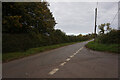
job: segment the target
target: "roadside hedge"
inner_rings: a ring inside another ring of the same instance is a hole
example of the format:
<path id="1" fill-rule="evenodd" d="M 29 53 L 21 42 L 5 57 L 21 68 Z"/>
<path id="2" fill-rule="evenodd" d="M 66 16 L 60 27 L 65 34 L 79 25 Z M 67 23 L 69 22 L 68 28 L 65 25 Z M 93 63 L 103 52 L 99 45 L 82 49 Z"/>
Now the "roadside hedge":
<path id="1" fill-rule="evenodd" d="M 76 36 L 69 36 L 62 33 L 64 32 L 60 32 L 61 33 L 57 34 L 58 32 L 55 32 L 54 34 L 54 32 L 48 36 L 49 35 L 42 34 L 38 33 L 40 34 L 37 34 L 33 32 L 29 33 L 15 34 L 10 34 L 6 33 L 5 35 L 5 32 L 2 36 L 2 52 L 5 53 L 16 52 L 25 51 L 30 48 L 34 48 L 38 47 L 47 46 L 51 45 L 64 43 L 75 42 L 83 41 L 91 39 L 91 37 L 87 36 L 80 36 L 82 37 Z"/>
<path id="2" fill-rule="evenodd" d="M 98 36 L 96 41 L 100 42 L 98 43 L 111 44 L 120 44 L 120 39 L 119 41 L 120 37 L 120 30 L 113 30 L 108 33 L 104 34 Z"/>

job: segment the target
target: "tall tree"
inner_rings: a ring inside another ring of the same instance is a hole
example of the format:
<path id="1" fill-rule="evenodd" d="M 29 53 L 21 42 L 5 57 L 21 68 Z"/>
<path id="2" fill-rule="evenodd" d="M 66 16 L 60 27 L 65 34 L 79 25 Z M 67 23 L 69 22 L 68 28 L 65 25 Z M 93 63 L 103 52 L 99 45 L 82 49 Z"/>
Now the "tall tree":
<path id="1" fill-rule="evenodd" d="M 108 23 L 104 24 L 106 23 L 99 25 L 98 27 L 100 31 L 100 34 L 104 34 L 106 32 L 104 31 L 108 32 L 112 30 L 111 26 L 110 28 L 110 23 Z M 105 28 L 106 26 L 106 29 Z"/>
<path id="2" fill-rule="evenodd" d="M 103 34 L 104 34 L 105 31 L 104 26 L 105 28 L 105 23 L 98 26 L 99 30 L 100 28 L 100 33 Z"/>
<path id="3" fill-rule="evenodd" d="M 106 23 L 107 29 L 107 31 L 111 31 L 113 29 L 111 28 L 110 27 L 110 23 Z"/>
<path id="4" fill-rule="evenodd" d="M 13 33 L 19 33 L 34 31 L 40 33 L 44 33 L 42 34 L 50 32 L 53 28 L 54 30 L 55 23 L 56 25 L 55 20 L 53 16 L 48 7 L 50 5 L 46 2 L 30 2 L 32 3 L 26 2 L 8 2 L 6 3 L 7 2 L 3 3 L 3 9 L 2 7 L 3 15 L 3 34 L 4 32 Z"/>

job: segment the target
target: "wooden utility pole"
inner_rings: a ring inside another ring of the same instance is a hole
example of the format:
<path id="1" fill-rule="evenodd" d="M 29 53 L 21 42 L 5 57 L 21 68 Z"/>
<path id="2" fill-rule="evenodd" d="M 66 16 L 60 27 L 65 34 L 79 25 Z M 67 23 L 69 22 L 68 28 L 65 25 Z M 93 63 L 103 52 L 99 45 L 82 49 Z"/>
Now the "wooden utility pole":
<path id="1" fill-rule="evenodd" d="M 96 35 L 96 30 L 97 24 L 96 26 L 97 18 L 97 7 L 95 10 L 95 27 L 94 31 L 95 37 L 96 39 L 97 33 Z"/>

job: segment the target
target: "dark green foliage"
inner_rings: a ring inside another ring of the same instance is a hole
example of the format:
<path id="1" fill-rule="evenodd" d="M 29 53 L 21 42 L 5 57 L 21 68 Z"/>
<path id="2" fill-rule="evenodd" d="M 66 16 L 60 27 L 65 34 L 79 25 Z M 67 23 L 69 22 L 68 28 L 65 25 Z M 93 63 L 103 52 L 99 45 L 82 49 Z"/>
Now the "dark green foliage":
<path id="1" fill-rule="evenodd" d="M 94 50 L 101 51 L 112 52 L 116 53 L 120 53 L 120 44 L 105 44 L 99 43 L 92 41 L 93 42 L 89 42 L 86 46 L 87 47 Z"/>
<path id="2" fill-rule="evenodd" d="M 3 53 L 7 52 L 20 51 L 24 51 L 32 47 L 37 47 L 37 45 L 36 45 L 39 40 L 38 41 L 38 37 L 32 36 L 28 34 L 11 34 L 13 35 L 9 34 L 3 34 L 2 41 L 3 44 L 2 45 Z"/>
<path id="3" fill-rule="evenodd" d="M 40 33 L 46 33 L 50 31 L 50 30 L 54 28 L 55 24 L 56 24 L 54 19 L 52 15 L 52 14 L 47 6 L 48 6 L 48 3 L 46 2 L 30 2 L 32 3 L 28 2 L 15 2 L 17 3 L 13 2 L 7 2 L 2 3 L 2 8 L 3 14 L 2 12 L 3 16 L 2 14 L 3 21 L 2 22 L 3 26 L 2 24 L 3 28 L 3 33 L 27 33 L 31 31 L 34 31 Z"/>
<path id="4" fill-rule="evenodd" d="M 44 46 L 35 48 L 31 48 L 23 52 L 17 52 L 7 53 L 2 55 L 3 57 L 2 58 L 2 62 L 6 62 L 16 59 L 24 57 L 31 55 L 37 54 L 37 53 L 49 50 L 57 48 L 64 46 L 70 45 L 75 43 L 77 42 L 74 42 L 70 43 L 65 43 L 53 45 L 48 46 Z"/>
<path id="5" fill-rule="evenodd" d="M 101 34 L 105 34 L 103 33 L 108 32 L 112 30 L 111 26 L 110 28 L 110 23 L 108 23 L 104 24 L 106 23 L 99 25 L 98 27 L 100 31 L 98 32 Z M 106 26 L 106 31 L 105 29 Z"/>
<path id="6" fill-rule="evenodd" d="M 43 46 L 47 46 L 56 44 L 72 42 L 83 41 L 87 40 L 92 38 L 92 35 L 88 34 L 90 35 L 83 36 L 81 35 L 77 36 L 71 35 L 69 36 L 65 34 L 65 33 L 58 29 L 56 30 L 55 31 L 54 27 L 56 23 L 53 16 L 48 7 L 48 3 L 46 2 L 36 2 L 38 3 L 32 2 L 31 3 L 25 2 L 6 2 L 8 3 L 4 2 L 6 3 L 2 3 L 2 9 L 3 13 L 2 18 L 2 38 L 3 36 L 2 45 L 3 53 L 16 52 L 25 51 L 29 49 L 30 48 L 34 48 Z"/>
<path id="7" fill-rule="evenodd" d="M 104 34 L 98 36 L 97 40 L 99 43 L 112 44 L 117 43 L 115 44 L 120 44 L 120 39 L 119 41 L 120 37 L 120 30 L 112 30 L 108 33 Z"/>
<path id="8" fill-rule="evenodd" d="M 83 41 L 91 39 L 91 37 L 89 35 L 85 36 L 80 36 L 82 37 L 78 36 L 68 36 L 64 34 L 66 33 L 63 33 L 63 32 L 59 30 L 55 30 L 55 31 L 48 36 L 48 35 L 37 34 L 34 32 L 32 32 L 28 34 L 3 34 L 2 41 L 3 44 L 2 45 L 3 53 L 12 52 L 26 51 L 27 49 L 32 48 L 44 46 L 47 46 L 56 44 L 65 43 L 72 42 L 76 42 Z"/>
<path id="9" fill-rule="evenodd" d="M 120 30 L 116 30 L 112 29 L 109 27 L 111 25 L 108 23 L 106 24 L 107 28 L 107 33 L 104 33 L 105 30 L 104 29 L 105 24 L 101 24 L 101 26 L 99 26 L 100 32 L 100 34 L 96 36 L 98 37 L 94 40 L 96 41 L 89 42 L 86 46 L 89 48 L 94 49 L 92 50 L 104 51 L 118 53 L 120 53 L 120 49 L 119 51 L 120 47 L 120 39 L 119 41 L 120 37 Z"/>

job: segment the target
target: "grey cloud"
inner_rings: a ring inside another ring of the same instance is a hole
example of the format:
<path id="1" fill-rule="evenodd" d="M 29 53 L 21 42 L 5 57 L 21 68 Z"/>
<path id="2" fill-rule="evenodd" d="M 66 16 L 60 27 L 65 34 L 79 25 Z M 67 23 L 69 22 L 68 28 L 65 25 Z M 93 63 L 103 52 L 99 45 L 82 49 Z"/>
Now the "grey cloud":
<path id="1" fill-rule="evenodd" d="M 92 33 L 94 30 L 94 10 L 96 6 L 96 2 L 50 2 L 50 7 L 49 7 L 51 11 L 52 13 L 53 11 L 53 15 L 55 18 L 57 23 L 58 23 L 55 27 L 55 29 L 60 29 L 66 33 L 69 34 L 76 34 L 85 33 L 83 34 L 88 33 Z M 102 23 L 111 22 L 118 9 L 118 3 L 116 2 L 99 2 L 98 5 L 98 19 L 97 23 L 98 25 Z M 118 20 L 116 19 L 118 19 L 117 17 L 111 25 L 113 28 L 117 28 Z M 15 2 L 20 1 L 34 1 L 32 0 L 1 0 L 4 1 L 17 1 Z M 40 1 L 38 0 L 33 0 L 36 1 Z"/>
<path id="2" fill-rule="evenodd" d="M 49 4 L 51 4 L 50 8 L 53 13 L 53 14 L 55 18 L 58 23 L 55 27 L 56 29 L 60 29 L 67 33 L 68 34 L 72 33 L 72 34 L 89 33 L 87 32 L 92 33 L 94 30 L 94 10 L 96 6 L 96 3 L 94 2 L 55 2 L 57 3 L 52 2 Z M 98 4 L 98 21 L 97 23 L 99 24 L 109 22 L 113 19 L 113 17 L 115 14 L 117 10 L 117 2 L 102 2 Z M 114 24 L 110 25 L 114 28 L 116 28 L 117 22 L 117 17 L 114 22 Z"/>

